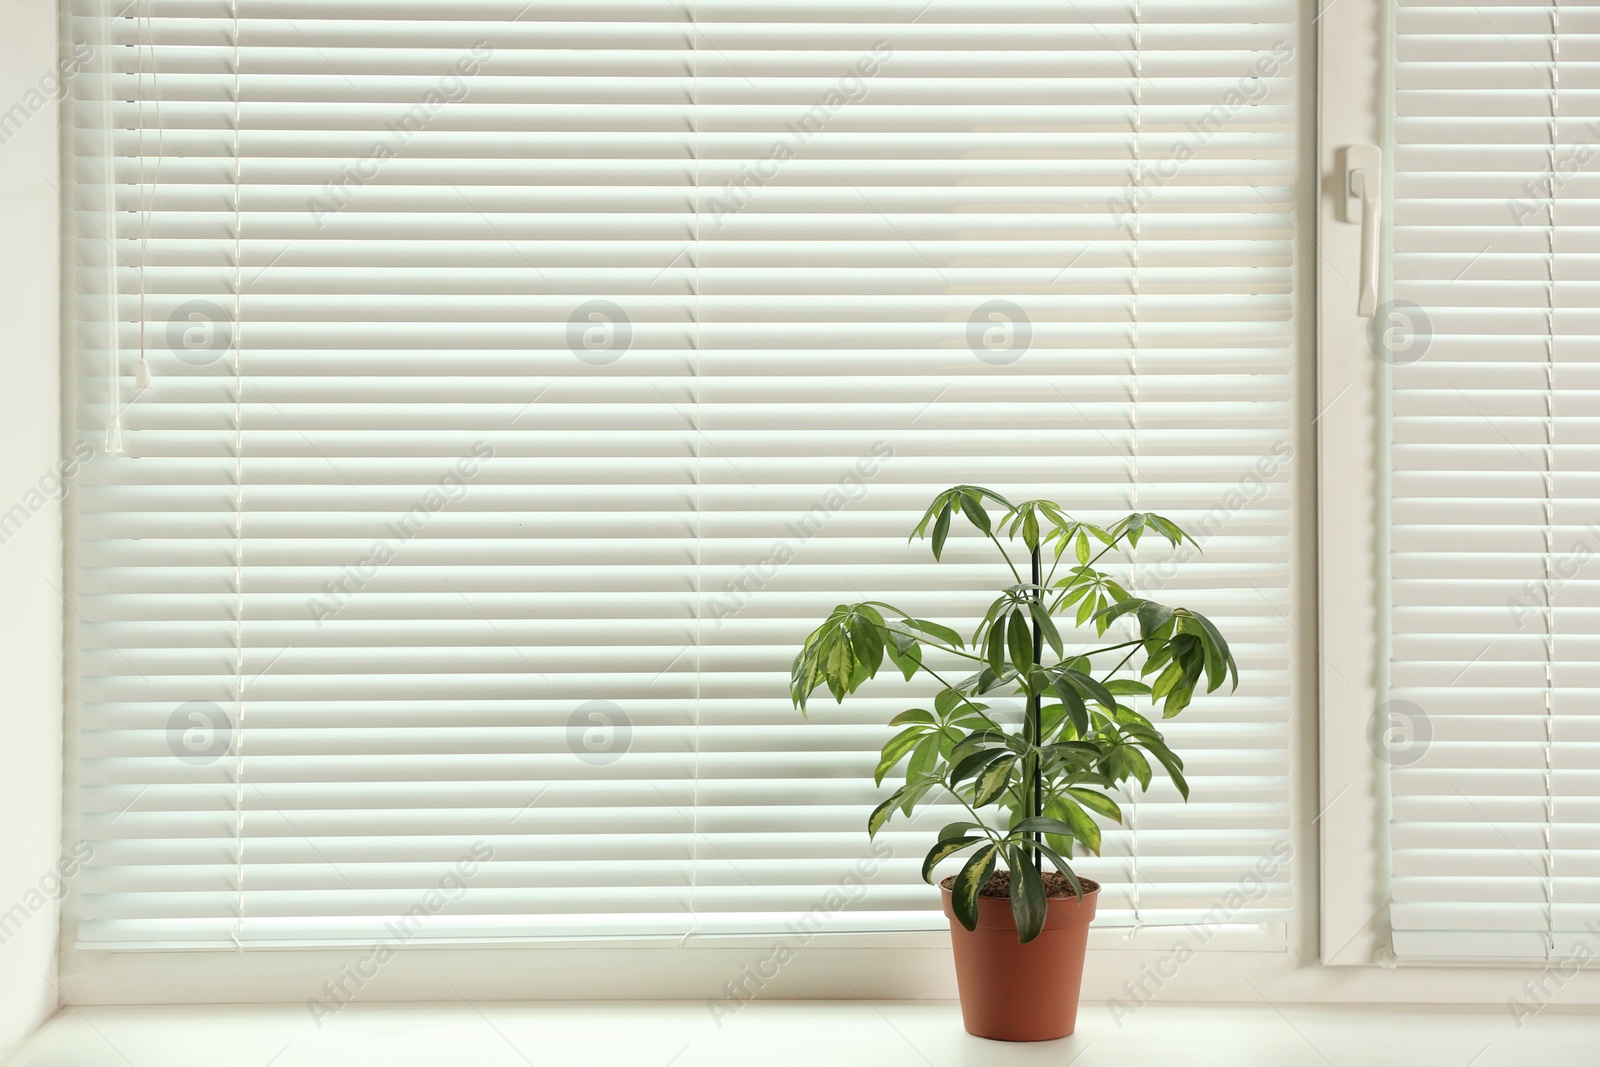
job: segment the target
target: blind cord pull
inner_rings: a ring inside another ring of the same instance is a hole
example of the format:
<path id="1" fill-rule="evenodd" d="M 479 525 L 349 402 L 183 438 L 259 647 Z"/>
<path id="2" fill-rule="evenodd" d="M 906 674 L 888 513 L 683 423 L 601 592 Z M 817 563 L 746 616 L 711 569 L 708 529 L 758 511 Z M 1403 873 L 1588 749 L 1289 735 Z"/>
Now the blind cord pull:
<path id="1" fill-rule="evenodd" d="M 138 119 L 139 223 L 137 268 L 139 288 L 138 320 L 139 356 L 134 382 L 136 391 L 126 404 L 121 403 L 119 381 L 121 370 L 112 344 L 113 360 L 109 368 L 112 378 L 109 391 L 110 405 L 107 432 L 109 450 L 116 454 L 124 453 L 123 415 L 153 383 L 153 376 L 147 353 L 147 248 L 155 188 L 159 186 L 164 148 L 164 131 L 161 114 L 158 76 L 149 1 L 141 5 L 136 33 L 136 107 Z M 157 130 L 157 150 L 154 171 L 148 187 L 144 175 L 144 145 L 145 61 L 147 48 L 149 53 L 150 79 L 149 97 L 153 105 Z M 108 183 L 115 180 L 114 141 L 108 159 Z M 111 256 L 115 257 L 115 220 L 113 216 L 109 238 L 112 244 Z M 109 326 L 114 335 L 119 321 L 114 317 Z"/>

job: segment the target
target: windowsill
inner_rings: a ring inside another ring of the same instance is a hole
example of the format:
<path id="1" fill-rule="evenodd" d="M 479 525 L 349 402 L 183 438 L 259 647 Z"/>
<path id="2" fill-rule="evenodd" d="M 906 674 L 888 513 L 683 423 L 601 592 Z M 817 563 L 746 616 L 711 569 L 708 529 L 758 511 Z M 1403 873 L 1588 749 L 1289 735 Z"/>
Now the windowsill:
<path id="1" fill-rule="evenodd" d="M 985 1041 L 963 1033 L 957 1006 L 948 1002 L 771 1001 L 749 1004 L 717 1025 L 704 1003 L 675 1002 L 412 1005 L 353 1005 L 317 1026 L 304 1006 L 71 1009 L 51 1020 L 7 1067 L 307 1067 L 381 1064 L 390 1067 L 472 1064 L 477 1067 L 577 1064 L 587 1067 L 692 1067 L 722 1065 L 865 1067 L 969 1067 L 1046 1065 L 1082 1067 L 1228 1063 L 1230 1067 L 1308 1067 L 1437 1064 L 1543 1063 L 1549 1067 L 1592 1062 L 1596 1013 L 1548 1009 L 1518 1026 L 1504 1009 L 1462 1008 L 1147 1005 L 1136 1016 L 1115 1021 L 1096 1003 L 1084 1004 L 1078 1034 L 1062 1041 L 1027 1046 Z"/>

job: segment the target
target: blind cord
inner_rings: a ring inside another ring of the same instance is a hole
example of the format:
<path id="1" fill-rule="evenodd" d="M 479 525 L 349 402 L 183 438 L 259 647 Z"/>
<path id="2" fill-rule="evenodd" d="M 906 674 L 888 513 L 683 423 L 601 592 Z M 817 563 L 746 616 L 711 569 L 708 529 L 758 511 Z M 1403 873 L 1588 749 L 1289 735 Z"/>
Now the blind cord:
<path id="1" fill-rule="evenodd" d="M 246 914 L 245 881 L 244 731 L 245 721 L 243 617 L 245 607 L 243 589 L 243 505 L 242 454 L 243 450 L 242 303 L 242 214 L 241 205 L 242 183 L 240 131 L 241 125 L 241 87 L 238 0 L 231 0 L 232 30 L 233 120 L 232 141 L 234 189 L 233 264 L 233 312 L 234 442 L 234 571 L 235 617 L 234 624 L 236 711 L 233 740 L 235 759 L 235 835 L 236 921 L 231 935 L 236 951 L 243 951 L 242 933 Z"/>
<path id="2" fill-rule="evenodd" d="M 118 260 L 116 237 L 117 219 L 117 154 L 115 136 L 115 64 L 112 45 L 116 35 L 112 15 L 103 14 L 104 84 L 102 147 L 104 159 L 104 195 L 107 280 L 107 420 L 105 449 L 108 454 L 121 454 L 124 448 L 120 412 L 120 324 Z"/>
<path id="3" fill-rule="evenodd" d="M 1554 382 L 1556 322 L 1556 235 L 1560 69 L 1560 4 L 1557 0 L 1551 11 L 1552 39 L 1550 72 L 1549 212 L 1547 246 L 1545 401 L 1545 435 L 1543 483 L 1544 554 L 1543 563 L 1544 638 L 1543 645 L 1545 654 L 1543 700 L 1545 745 L 1543 775 L 1545 820 L 1544 836 L 1545 959 L 1554 955 L 1555 921 L 1555 886 L 1553 757 L 1555 636 L 1553 598 L 1555 594 L 1554 567 L 1555 386 Z"/>
<path id="4" fill-rule="evenodd" d="M 164 155 L 164 125 L 161 113 L 158 65 L 149 0 L 143 0 L 143 16 L 139 30 L 140 46 L 137 50 L 140 66 L 138 100 L 139 124 L 139 167 L 141 210 L 138 268 L 139 290 L 139 356 L 135 380 L 136 391 L 133 402 L 151 385 L 152 377 L 147 352 L 147 247 L 156 191 L 159 186 Z M 157 131 L 157 154 L 151 182 L 147 190 L 144 174 L 145 154 L 144 147 L 144 92 L 143 58 L 148 48 L 150 69 L 150 96 L 154 109 Z"/>
<path id="5" fill-rule="evenodd" d="M 107 451 L 113 454 L 125 454 L 123 417 L 126 406 L 132 405 L 153 382 L 147 351 L 147 250 L 155 190 L 159 187 L 164 153 L 164 125 L 162 120 L 159 85 L 159 66 L 156 58 L 150 0 L 143 0 L 135 14 L 135 101 L 137 118 L 138 234 L 137 276 L 138 280 L 138 359 L 134 383 L 136 391 L 125 407 L 122 403 L 120 351 L 116 335 L 120 327 L 116 282 L 115 135 L 108 125 L 107 152 L 108 257 L 110 261 L 110 293 L 108 406 Z M 148 93 L 155 114 L 157 154 L 151 180 L 146 184 L 145 117 L 145 60 L 148 51 L 150 82 Z M 112 93 L 110 60 L 108 59 L 107 92 Z"/>
<path id="6" fill-rule="evenodd" d="M 1134 144 L 1132 210 L 1130 220 L 1132 243 L 1131 307 L 1129 496 L 1130 510 L 1137 511 L 1139 506 L 1139 368 L 1142 264 L 1141 259 L 1141 215 L 1143 180 L 1142 151 L 1142 0 L 1135 0 L 1133 14 L 1134 48 L 1133 52 L 1134 106 L 1133 126 Z M 1127 940 L 1133 940 L 1146 924 L 1141 907 L 1138 834 L 1139 801 L 1131 783 L 1128 788 L 1129 807 L 1130 897 L 1134 921 L 1127 934 Z M 1130 588 L 1137 589 L 1137 564 L 1135 554 L 1130 553 Z"/>
<path id="7" fill-rule="evenodd" d="M 696 902 L 698 881 L 699 821 L 703 653 L 703 436 L 701 401 L 701 206 L 700 202 L 701 170 L 698 64 L 698 0 L 692 0 L 690 15 L 693 188 L 694 202 L 692 283 L 693 287 L 692 378 L 691 422 L 693 439 L 693 469 L 695 532 L 695 601 L 692 794 L 690 876 L 689 899 L 690 925 L 680 941 L 680 947 L 698 932 L 700 926 Z"/>

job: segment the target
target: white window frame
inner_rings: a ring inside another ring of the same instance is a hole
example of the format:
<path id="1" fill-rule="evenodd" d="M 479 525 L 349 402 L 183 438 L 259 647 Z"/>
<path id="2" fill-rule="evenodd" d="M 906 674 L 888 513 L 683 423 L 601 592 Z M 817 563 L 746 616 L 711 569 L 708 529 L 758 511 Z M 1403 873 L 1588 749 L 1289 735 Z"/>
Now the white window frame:
<path id="1" fill-rule="evenodd" d="M 1379 907 L 1387 895 L 1381 767 L 1366 744 L 1366 722 L 1381 693 L 1381 542 L 1380 382 L 1365 342 L 1366 322 L 1353 316 L 1358 230 L 1337 218 L 1335 152 L 1345 144 L 1380 143 L 1387 0 L 1304 0 L 1301 122 L 1319 123 L 1314 159 L 1308 154 L 1299 214 L 1303 439 L 1317 445 L 1316 522 L 1305 525 L 1299 618 L 1285 621 L 1303 637 L 1294 833 L 1296 914 L 1285 953 L 1209 950 L 1174 968 L 1177 932 L 1103 933 L 1101 948 L 1120 941 L 1123 951 L 1095 953 L 1084 987 L 1088 1011 L 1100 1011 L 1140 982 L 1160 1001 L 1477 1003 L 1501 1006 L 1541 971 L 1523 966 L 1381 966 L 1389 930 Z M 536 944 L 411 950 L 392 961 L 358 996 L 370 1001 L 548 998 L 722 998 L 727 984 L 769 955 L 772 938 L 677 944 Z M 361 952 L 357 950 L 271 950 L 241 955 L 211 952 L 82 952 L 73 946 L 73 897 L 69 894 L 61 928 L 59 989 L 68 1004 L 304 1002 Z M 941 935 L 851 935 L 809 945 L 762 993 L 774 997 L 948 997 L 954 993 L 947 945 Z M 0 55 L 8 69 L 45 70 L 57 57 L 37 35 L 0 36 Z M 54 187 L 41 183 L 16 190 L 14 209 L 47 218 L 63 216 Z M 22 286 L 0 290 L 0 308 L 12 321 L 37 323 L 42 315 L 36 293 Z M 1600 1004 L 1600 973 L 1588 971 L 1564 982 L 1558 997 L 1562 1005 Z M 44 394 L 27 398 L 42 411 L 58 402 L 53 375 L 28 375 L 12 384 Z M 6 450 L 5 469 L 18 480 L 35 472 L 23 450 Z M 69 717 L 65 733 L 69 829 L 76 727 Z M 55 715 L 60 706 L 41 692 L 39 716 Z"/>
<path id="2" fill-rule="evenodd" d="M 1318 282 L 1317 346 L 1318 614 L 1320 775 L 1317 812 L 1320 829 L 1320 961 L 1331 966 L 1371 965 L 1385 959 L 1389 942 L 1385 774 L 1366 740 L 1367 719 L 1381 701 L 1385 605 L 1381 593 L 1386 553 L 1382 535 L 1385 527 L 1380 376 L 1367 342 L 1368 319 L 1356 315 L 1361 228 L 1344 221 L 1339 152 L 1347 145 L 1385 143 L 1388 0 L 1336 0 L 1321 10 L 1317 160 L 1321 183 L 1317 230 Z"/>
<path id="3" fill-rule="evenodd" d="M 0 649 L 0 674 L 5 680 L 6 711 L 0 720 L 0 915 L 5 917 L 0 954 L 0 1059 L 57 1010 L 55 937 L 60 907 L 48 892 L 60 856 L 63 615 L 71 612 L 61 597 L 60 494 L 39 495 L 60 468 L 60 320 L 56 312 L 64 288 L 59 249 L 51 244 L 61 231 L 59 125 L 54 102 L 39 91 L 57 72 L 54 4 L 14 4 L 0 16 L 0 116 L 4 121 L 0 168 L 5 195 L 0 204 L 0 236 L 8 253 L 0 263 L 0 313 L 7 325 L 4 367 L 7 387 L 0 398 L 0 517 L 6 517 L 0 553 L 0 586 L 5 590 L 6 617 Z M 31 514 L 18 526 L 18 505 Z"/>

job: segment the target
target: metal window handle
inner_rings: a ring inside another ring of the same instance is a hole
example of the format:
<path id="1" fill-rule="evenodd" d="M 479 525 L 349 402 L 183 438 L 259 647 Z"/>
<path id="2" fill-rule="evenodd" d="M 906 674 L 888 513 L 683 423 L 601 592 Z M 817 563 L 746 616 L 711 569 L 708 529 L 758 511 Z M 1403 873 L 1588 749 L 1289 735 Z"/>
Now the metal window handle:
<path id="1" fill-rule="evenodd" d="M 1360 270 L 1357 315 L 1368 318 L 1375 312 L 1377 301 L 1382 184 L 1381 179 L 1382 158 L 1380 149 L 1371 145 L 1354 145 L 1344 148 L 1342 173 L 1344 178 L 1343 214 L 1345 222 L 1361 224 Z"/>

